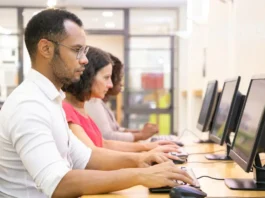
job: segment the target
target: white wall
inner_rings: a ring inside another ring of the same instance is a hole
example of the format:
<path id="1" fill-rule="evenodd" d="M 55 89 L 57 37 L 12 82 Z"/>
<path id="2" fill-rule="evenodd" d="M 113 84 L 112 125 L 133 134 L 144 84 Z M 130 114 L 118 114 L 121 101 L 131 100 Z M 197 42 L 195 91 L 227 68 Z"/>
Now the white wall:
<path id="1" fill-rule="evenodd" d="M 248 86 L 249 81 L 252 75 L 256 74 L 265 73 L 265 25 L 265 14 L 264 10 L 265 6 L 265 0 L 255 0 L 254 2 L 250 0 L 242 0 L 240 1 L 236 1 L 235 7 L 236 13 L 236 24 L 235 41 L 236 45 L 235 64 L 235 68 L 237 73 L 242 76 L 241 87 L 242 90 L 246 90 Z"/>
<path id="2" fill-rule="evenodd" d="M 183 37 L 180 37 L 179 44 L 179 65 L 180 69 L 179 73 L 180 85 L 179 92 L 180 90 L 179 99 L 179 131 L 183 133 L 183 130 L 187 128 L 195 131 L 199 110 L 197 110 L 201 105 L 201 100 L 193 96 L 193 91 L 199 89 L 203 88 L 204 80 L 202 70 L 203 66 L 205 62 L 203 54 L 207 43 L 207 26 L 201 26 L 193 23 L 192 29 L 193 29 L 192 33 L 187 38 Z M 187 21 L 187 12 L 184 11 L 188 8 L 185 6 L 180 7 L 180 31 L 186 31 L 181 26 L 181 24 L 185 25 L 188 32 Z M 196 14 L 201 12 L 195 9 L 202 9 L 200 5 L 196 8 L 194 5 L 193 9 Z M 187 91 L 187 96 L 183 97 L 181 93 L 184 91 Z"/>
<path id="3" fill-rule="evenodd" d="M 215 0 L 210 3 L 209 29 L 217 28 L 217 23 L 221 24 L 220 31 L 209 31 L 209 56 L 207 60 L 207 67 L 209 70 L 209 75 L 206 79 L 218 79 L 221 83 L 228 77 L 239 75 L 242 77 L 241 81 L 240 90 L 244 93 L 246 92 L 250 80 L 253 75 L 258 74 L 265 73 L 265 61 L 264 57 L 265 45 L 265 14 L 264 10 L 265 4 L 265 0 L 255 0 L 255 4 L 250 0 L 246 0 L 234 1 L 234 3 L 227 3 L 225 4 L 219 1 Z"/>
<path id="4" fill-rule="evenodd" d="M 198 24 L 193 21 L 193 31 L 184 45 L 181 41 L 179 45 L 183 50 L 188 49 L 188 54 L 180 53 L 180 73 L 187 74 L 188 80 L 184 79 L 180 77 L 182 87 L 188 91 L 187 103 L 187 127 L 191 129 L 195 130 L 200 107 L 200 101 L 196 101 L 195 97 L 191 96 L 194 89 L 200 89 L 205 90 L 206 85 L 209 80 L 217 79 L 219 82 L 219 88 L 221 88 L 225 79 L 239 75 L 243 78 L 241 80 L 240 91 L 245 94 L 247 90 L 250 79 L 255 74 L 265 73 L 265 60 L 264 56 L 265 50 L 265 11 L 264 13 L 265 4 L 265 0 L 257 0 L 253 1 L 249 0 L 231 1 L 224 2 L 219 0 L 209 0 L 209 12 L 208 21 L 203 24 Z M 206 78 L 202 77 L 202 67 L 204 60 L 203 49 L 206 49 Z M 200 9 L 201 6 L 194 5 L 193 9 Z M 181 100 L 179 106 L 186 106 Z M 187 69 L 182 67 L 187 64 Z"/>
<path id="5" fill-rule="evenodd" d="M 178 40 L 178 50 L 177 48 L 178 57 L 177 62 L 178 60 L 178 69 L 176 73 L 175 71 L 175 76 L 179 77 L 175 80 L 176 84 L 175 88 L 178 88 L 179 94 L 175 96 L 178 97 L 177 103 L 178 101 L 178 103 L 175 109 L 179 112 L 178 113 L 174 113 L 174 119 L 177 119 L 176 124 L 177 122 L 177 126 L 175 123 L 174 127 L 178 127 L 173 130 L 181 132 L 187 125 L 187 98 L 182 96 L 182 91 L 187 90 L 188 80 L 188 46 L 189 40 L 180 38 Z M 186 25 L 187 7 L 186 5 L 179 7 L 179 31 L 185 31 L 187 27 Z"/>
<path id="6" fill-rule="evenodd" d="M 232 18 L 229 9 L 230 4 L 226 3 L 216 0 L 210 2 L 210 9 L 208 25 L 207 27 L 209 32 L 208 35 L 207 60 L 206 69 L 207 73 L 206 80 L 215 79 L 219 79 L 219 88 L 221 88 L 224 80 L 227 78 L 232 77 L 236 75 L 234 67 L 234 64 L 230 61 L 229 57 L 232 57 L 232 50 L 231 46 L 233 41 L 229 39 L 232 35 L 229 24 Z"/>

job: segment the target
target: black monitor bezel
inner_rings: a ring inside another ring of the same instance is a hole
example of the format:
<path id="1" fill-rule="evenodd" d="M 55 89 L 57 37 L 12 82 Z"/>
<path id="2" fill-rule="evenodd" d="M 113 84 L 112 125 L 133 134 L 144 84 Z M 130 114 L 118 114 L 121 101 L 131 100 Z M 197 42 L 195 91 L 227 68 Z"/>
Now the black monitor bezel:
<path id="1" fill-rule="evenodd" d="M 235 105 L 236 99 L 238 92 L 238 90 L 241 78 L 240 76 L 237 77 L 228 79 L 224 81 L 223 88 L 221 93 L 220 98 L 216 107 L 216 111 L 214 116 L 213 123 L 209 136 L 211 140 L 220 145 L 223 145 L 226 139 L 226 137 L 228 134 L 228 127 L 231 122 L 232 114 L 232 109 L 233 109 Z M 217 118 L 217 114 L 218 108 L 220 104 L 222 99 L 223 93 L 226 83 L 233 82 L 231 81 L 236 81 L 236 85 L 232 100 L 232 102 L 228 113 L 228 117 L 227 118 L 225 127 L 223 133 L 222 138 L 219 138 L 216 134 L 215 136 L 212 132 L 214 124 Z"/>
<path id="2" fill-rule="evenodd" d="M 231 150 L 229 154 L 230 157 L 246 172 L 250 172 L 259 146 L 263 138 L 261 138 L 262 136 L 263 132 L 265 129 L 265 107 L 263 110 L 262 115 L 259 121 L 258 127 L 257 128 L 257 132 L 255 137 L 255 141 L 251 150 L 251 153 L 248 161 L 246 161 L 238 155 L 234 148 L 235 143 L 241 121 L 244 111 L 246 104 L 248 100 L 249 93 L 251 89 L 252 84 L 254 80 L 265 80 L 265 75 L 260 75 L 256 76 L 253 76 L 250 82 L 247 93 L 245 102 L 244 102 L 240 116 L 238 124 L 236 128 L 236 132 L 232 146 Z M 256 138 L 259 137 L 261 137 L 260 138 Z"/>
<path id="3" fill-rule="evenodd" d="M 214 103 L 215 105 L 217 101 L 218 89 L 218 81 L 216 80 L 212 80 L 207 83 L 207 86 L 206 91 L 210 84 L 214 84 L 214 88 L 213 92 L 214 92 L 210 102 L 209 108 L 206 114 L 206 118 L 204 123 L 203 124 L 199 123 L 200 117 L 202 112 L 202 108 L 206 98 L 206 94 L 204 97 L 204 98 L 201 109 L 198 119 L 197 124 L 197 130 L 198 128 L 201 132 L 205 132 L 210 130 L 210 127 L 211 121 L 213 117 L 214 112 L 213 107 L 214 109 Z"/>

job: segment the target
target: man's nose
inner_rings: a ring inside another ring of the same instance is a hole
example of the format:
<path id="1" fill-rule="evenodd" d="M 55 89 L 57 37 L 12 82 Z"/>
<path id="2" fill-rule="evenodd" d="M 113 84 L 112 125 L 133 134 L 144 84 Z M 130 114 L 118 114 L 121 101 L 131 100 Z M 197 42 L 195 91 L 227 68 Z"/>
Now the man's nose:
<path id="1" fill-rule="evenodd" d="M 83 54 L 79 60 L 80 64 L 83 65 L 84 65 L 88 64 L 89 60 L 87 58 L 85 54 Z"/>

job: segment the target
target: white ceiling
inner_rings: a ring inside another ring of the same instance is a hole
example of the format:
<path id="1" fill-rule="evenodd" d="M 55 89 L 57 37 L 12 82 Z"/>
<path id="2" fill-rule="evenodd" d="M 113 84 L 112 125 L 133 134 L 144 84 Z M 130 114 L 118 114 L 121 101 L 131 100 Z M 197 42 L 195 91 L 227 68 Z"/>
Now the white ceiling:
<path id="1" fill-rule="evenodd" d="M 187 0 L 57 0 L 57 6 L 76 7 L 114 7 L 119 8 L 138 7 L 178 7 L 184 4 L 186 4 Z M 0 6 L 30 6 L 32 7 L 37 6 L 46 7 L 47 5 L 47 0 L 0 0 Z"/>

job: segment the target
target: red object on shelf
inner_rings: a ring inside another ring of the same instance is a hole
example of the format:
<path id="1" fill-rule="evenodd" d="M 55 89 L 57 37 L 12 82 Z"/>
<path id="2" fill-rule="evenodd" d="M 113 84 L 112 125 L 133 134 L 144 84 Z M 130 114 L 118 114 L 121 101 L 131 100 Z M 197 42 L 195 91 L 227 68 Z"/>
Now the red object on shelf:
<path id="1" fill-rule="evenodd" d="M 162 73 L 142 73 L 141 78 L 141 84 L 143 89 L 163 89 L 164 87 L 164 74 Z"/>

